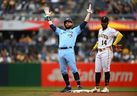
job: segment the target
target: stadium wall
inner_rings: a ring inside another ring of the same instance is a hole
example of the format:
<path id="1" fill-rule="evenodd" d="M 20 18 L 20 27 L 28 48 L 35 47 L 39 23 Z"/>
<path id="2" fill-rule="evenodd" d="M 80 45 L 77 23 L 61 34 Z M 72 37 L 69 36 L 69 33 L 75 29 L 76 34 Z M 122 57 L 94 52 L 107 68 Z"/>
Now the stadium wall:
<path id="1" fill-rule="evenodd" d="M 65 85 L 65 84 L 60 73 L 59 64 L 56 62 L 49 63 L 45 62 L 42 62 L 42 64 L 16 64 L 0 64 L 0 86 L 33 86 L 52 87 L 61 87 Z M 136 67 L 137 69 L 137 64 L 121 63 L 113 63 L 111 66 L 111 73 L 110 86 L 117 87 L 137 87 L 137 78 L 136 74 L 137 72 Z M 90 87 L 95 85 L 94 70 L 94 63 L 80 63 L 80 61 L 77 65 L 78 68 L 80 73 L 81 80 L 82 86 L 85 86 Z M 70 80 L 72 86 L 76 86 L 73 76 L 69 68 L 68 67 L 69 72 Z M 102 74 L 101 81 L 101 85 L 104 85 L 104 74 Z"/>
<path id="2" fill-rule="evenodd" d="M 0 64 L 0 86 L 8 86 L 8 64 Z"/>
<path id="3" fill-rule="evenodd" d="M 110 86 L 117 87 L 137 87 L 137 78 L 136 74 L 137 72 L 136 67 L 137 69 L 137 64 L 121 63 L 113 63 L 111 66 L 111 71 Z M 41 75 L 42 85 L 44 87 L 60 87 L 65 86 L 65 84 L 60 73 L 59 64 L 55 63 L 44 64 L 43 62 L 42 67 L 42 77 Z M 79 63 L 81 64 L 77 64 L 78 69 L 80 74 L 82 86 L 85 86 L 90 87 L 95 85 L 95 80 L 94 76 L 95 78 L 94 69 L 94 63 Z M 71 84 L 72 86 L 76 86 L 76 84 L 74 80 L 73 76 L 69 68 L 69 73 Z M 101 81 L 101 85 L 104 85 L 104 74 L 102 74 Z"/>
<path id="4" fill-rule="evenodd" d="M 40 76 L 41 72 L 40 70 L 41 68 L 41 64 L 28 64 L 22 63 L 24 64 L 19 64 L 15 63 L 17 64 L 0 64 L 0 86 L 40 86 L 41 84 Z"/>

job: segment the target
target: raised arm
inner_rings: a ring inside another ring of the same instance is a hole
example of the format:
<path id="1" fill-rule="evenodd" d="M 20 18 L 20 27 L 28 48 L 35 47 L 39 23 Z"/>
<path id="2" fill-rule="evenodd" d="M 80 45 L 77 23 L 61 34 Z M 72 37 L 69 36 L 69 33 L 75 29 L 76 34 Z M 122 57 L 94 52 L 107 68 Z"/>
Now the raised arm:
<path id="1" fill-rule="evenodd" d="M 48 22 L 50 26 L 53 31 L 56 31 L 56 27 L 57 26 L 53 25 L 52 19 L 51 21 L 51 13 L 48 7 L 45 7 L 44 10 L 45 13 L 44 17 Z"/>
<path id="2" fill-rule="evenodd" d="M 87 10 L 87 14 L 84 20 L 85 21 L 81 23 L 80 26 L 81 30 L 84 29 L 86 25 L 90 19 L 92 13 L 93 13 L 91 8 L 91 4 L 89 4 L 89 8 Z"/>
<path id="3" fill-rule="evenodd" d="M 50 16 L 51 16 L 51 12 L 50 12 L 48 7 L 45 7 L 44 10 L 45 13 L 44 18 L 46 18 L 47 22 L 48 20 L 49 25 L 53 24 L 53 23 Z"/>
<path id="4" fill-rule="evenodd" d="M 91 6 L 91 4 L 89 4 L 89 8 L 87 10 L 87 14 L 84 21 L 87 22 L 90 20 L 91 15 L 93 12 Z"/>

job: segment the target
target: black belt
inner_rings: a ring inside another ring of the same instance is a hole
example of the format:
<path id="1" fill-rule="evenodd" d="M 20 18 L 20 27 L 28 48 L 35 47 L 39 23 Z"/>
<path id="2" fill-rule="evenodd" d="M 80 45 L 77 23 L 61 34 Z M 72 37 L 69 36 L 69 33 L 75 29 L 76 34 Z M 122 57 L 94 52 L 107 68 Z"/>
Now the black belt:
<path id="1" fill-rule="evenodd" d="M 59 47 L 59 49 L 68 49 L 73 47 Z"/>

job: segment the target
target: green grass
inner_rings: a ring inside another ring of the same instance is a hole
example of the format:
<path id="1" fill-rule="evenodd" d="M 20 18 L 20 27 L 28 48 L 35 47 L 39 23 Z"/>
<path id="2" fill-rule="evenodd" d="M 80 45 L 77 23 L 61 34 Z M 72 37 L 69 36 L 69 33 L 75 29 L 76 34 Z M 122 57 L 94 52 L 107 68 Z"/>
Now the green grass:
<path id="1" fill-rule="evenodd" d="M 48 93 L 53 92 L 59 92 L 59 91 L 63 89 L 59 87 L 52 88 L 54 87 L 45 88 L 39 87 L 0 87 L 0 96 L 48 96 Z M 114 88 L 110 88 L 110 91 L 119 91 L 117 92 L 122 91 L 133 91 L 131 92 L 136 91 L 137 93 L 137 88 L 118 88 L 112 87 Z M 92 89 L 90 88 L 84 88 L 87 89 Z"/>
<path id="2" fill-rule="evenodd" d="M 24 92 L 28 92 L 32 91 L 41 92 L 57 92 L 61 90 L 63 88 L 61 87 L 53 87 L 55 88 L 51 87 L 46 88 L 40 87 L 0 87 L 0 93 L 3 92 L 11 92 L 9 91 L 14 92 L 15 91 Z M 131 88 L 125 87 L 121 88 L 123 87 L 110 87 L 110 90 L 113 91 L 137 91 L 137 87 L 135 88 Z M 89 88 L 91 87 L 87 87 L 83 89 L 90 89 L 93 87 Z M 72 89 L 77 89 L 75 88 L 74 88 Z"/>
<path id="3" fill-rule="evenodd" d="M 126 87 L 120 88 L 121 87 L 117 88 L 119 87 L 115 88 L 110 88 L 110 91 L 119 91 L 117 92 L 126 91 L 137 92 L 137 88 L 124 88 Z"/>
<path id="4" fill-rule="evenodd" d="M 122 91 L 136 91 L 137 93 L 137 87 L 135 88 L 121 87 L 110 87 L 110 91 L 119 91 L 117 92 Z M 54 87 L 48 87 L 50 88 L 45 88 L 45 91 L 50 92 L 56 92 L 62 90 L 62 88 L 58 87 L 52 88 Z M 83 89 L 89 89 L 89 90 L 94 87 L 87 87 Z M 75 89 L 77 88 L 72 88 Z"/>

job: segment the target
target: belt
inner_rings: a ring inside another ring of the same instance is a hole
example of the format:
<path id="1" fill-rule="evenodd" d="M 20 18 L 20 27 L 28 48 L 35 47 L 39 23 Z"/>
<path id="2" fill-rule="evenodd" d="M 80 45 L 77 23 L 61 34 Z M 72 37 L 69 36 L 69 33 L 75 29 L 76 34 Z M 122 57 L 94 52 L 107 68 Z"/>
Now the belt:
<path id="1" fill-rule="evenodd" d="M 68 49 L 73 47 L 59 47 L 59 49 Z"/>
<path id="2" fill-rule="evenodd" d="M 107 49 L 105 48 L 101 48 L 103 49 L 99 49 L 97 50 L 101 52 Z"/>
<path id="3" fill-rule="evenodd" d="M 107 49 L 108 48 L 112 49 L 111 48 L 111 46 L 108 47 L 99 49 L 97 50 L 101 52 Z"/>

